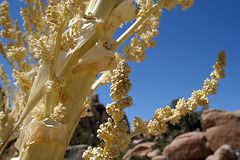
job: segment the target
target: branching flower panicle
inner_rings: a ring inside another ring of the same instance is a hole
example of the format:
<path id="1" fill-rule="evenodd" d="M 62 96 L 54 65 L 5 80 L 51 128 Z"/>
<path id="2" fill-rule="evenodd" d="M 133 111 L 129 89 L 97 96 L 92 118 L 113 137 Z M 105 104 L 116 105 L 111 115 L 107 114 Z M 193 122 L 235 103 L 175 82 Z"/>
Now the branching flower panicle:
<path id="1" fill-rule="evenodd" d="M 3 1 L 1 4 L 0 9 L 0 26 L 3 27 L 4 27 L 2 31 L 1 30 L 1 34 L 2 38 L 6 38 L 10 40 L 10 41 L 12 45 L 14 38 L 15 40 L 15 33 L 14 28 L 12 24 L 13 24 L 13 20 L 9 17 L 10 13 L 9 7 L 9 3 L 7 1 Z"/>
<path id="2" fill-rule="evenodd" d="M 113 76 L 111 78 L 112 85 L 111 86 L 111 96 L 113 101 L 117 101 L 107 105 L 106 109 L 107 113 L 112 117 L 109 118 L 107 123 L 101 125 L 97 132 L 98 132 L 98 138 L 104 141 L 104 146 L 103 148 L 99 146 L 95 148 L 87 148 L 89 149 L 83 153 L 83 159 L 89 159 L 93 158 L 100 159 L 113 159 L 119 155 L 119 149 L 121 150 L 126 149 L 130 142 L 130 138 L 127 133 L 129 129 L 125 120 L 120 121 L 124 118 L 125 113 L 124 109 L 133 106 L 133 101 L 132 97 L 128 96 L 128 92 L 129 92 L 132 85 L 128 76 L 131 74 L 131 69 L 125 61 L 120 61 L 117 66 L 112 72 Z M 99 152 L 95 154 L 91 154 L 91 150 L 93 153 L 93 149 L 94 150 Z"/>
<path id="3" fill-rule="evenodd" d="M 215 94 L 217 90 L 218 83 L 217 83 L 219 79 L 223 78 L 225 76 L 216 76 L 218 75 L 222 75 L 224 72 L 223 68 L 226 66 L 226 55 L 225 51 L 221 51 L 218 56 L 218 58 L 216 64 L 212 67 L 215 69 L 211 74 L 212 80 L 209 79 L 205 80 L 203 89 L 202 90 L 194 91 L 191 96 L 187 101 L 183 98 L 179 100 L 177 104 L 175 109 L 172 109 L 168 106 L 157 110 L 155 113 L 153 120 L 149 122 L 150 123 L 146 126 L 148 127 L 148 132 L 154 135 L 160 135 L 160 134 L 165 132 L 167 128 L 167 126 L 166 122 L 170 121 L 173 124 L 178 123 L 179 119 L 180 120 L 181 116 L 183 116 L 187 113 L 189 113 L 196 110 L 198 105 L 199 106 L 204 106 L 202 107 L 207 108 L 209 104 L 209 99 L 206 97 L 210 94 Z"/>
<path id="4" fill-rule="evenodd" d="M 4 86 L 3 91 L 6 96 L 6 97 L 10 97 L 10 83 L 9 85 L 10 81 L 6 72 L 4 68 L 3 64 L 1 64 L 0 69 L 0 78 Z"/>

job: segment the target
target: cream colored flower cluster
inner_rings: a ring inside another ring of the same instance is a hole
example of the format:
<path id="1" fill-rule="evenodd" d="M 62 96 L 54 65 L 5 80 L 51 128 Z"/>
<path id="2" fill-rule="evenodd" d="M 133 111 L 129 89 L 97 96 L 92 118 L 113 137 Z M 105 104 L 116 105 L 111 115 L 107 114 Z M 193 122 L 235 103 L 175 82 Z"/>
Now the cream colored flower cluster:
<path id="1" fill-rule="evenodd" d="M 69 32 L 65 32 L 67 33 L 63 35 L 60 48 L 61 51 L 66 52 L 75 48 L 77 44 L 77 42 L 75 36 L 71 35 L 71 33 Z"/>
<path id="2" fill-rule="evenodd" d="M 186 113 L 191 113 L 191 112 L 196 110 L 198 105 L 199 106 L 204 106 L 202 107 L 207 108 L 209 104 L 209 99 L 206 97 L 210 94 L 216 94 L 218 84 L 218 80 L 225 77 L 224 71 L 223 69 L 226 65 L 226 55 L 225 51 L 221 51 L 218 56 L 217 63 L 213 66 L 214 70 L 211 74 L 211 80 L 209 79 L 205 80 L 203 89 L 202 90 L 194 91 L 191 96 L 188 100 L 185 100 L 185 98 L 181 98 L 177 103 L 177 104 L 174 109 L 169 106 L 162 108 L 158 109 L 155 113 L 153 120 L 152 120 L 148 123 L 147 128 L 144 124 L 144 121 L 140 118 L 136 118 L 133 122 L 133 126 L 136 133 L 144 133 L 148 135 L 151 134 L 155 135 L 159 135 L 163 133 L 167 130 L 167 126 L 166 122 L 169 122 L 173 124 L 178 123 L 182 116 L 186 115 Z"/>
<path id="3" fill-rule="evenodd" d="M 29 5 L 29 7 L 23 8 L 25 7 L 21 7 L 20 14 L 22 16 L 23 20 L 23 26 L 26 32 L 26 33 L 31 34 L 35 33 L 34 32 L 38 33 L 40 30 L 43 34 L 44 33 L 48 31 L 45 29 L 46 22 L 44 18 L 43 20 L 43 12 L 47 11 L 46 10 L 46 7 L 43 1 L 44 0 L 41 0 L 37 1 L 32 1 L 34 2 L 27 1 L 27 2 Z"/>
<path id="4" fill-rule="evenodd" d="M 122 96 L 128 96 L 128 92 L 129 92 L 132 85 L 128 76 L 130 73 L 131 75 L 131 69 L 128 65 L 127 63 L 121 62 L 117 65 L 117 68 L 113 70 L 114 75 L 111 78 L 111 83 L 112 83 L 110 91 L 111 91 L 111 93 L 110 95 L 113 101 L 117 101 L 121 100 Z"/>
<path id="5" fill-rule="evenodd" d="M 26 7 L 27 8 L 21 7 L 20 14 L 22 16 L 23 20 L 23 26 L 26 31 L 31 32 L 32 30 L 32 24 L 33 26 L 32 21 L 32 17 L 30 13 L 30 9 Z"/>
<path id="6" fill-rule="evenodd" d="M 52 63 L 53 55 L 53 48 L 50 46 L 53 44 L 53 40 L 47 36 L 44 36 L 44 35 L 39 38 L 41 39 L 34 39 L 33 46 L 34 49 L 33 50 L 35 53 L 35 58 L 38 58 L 40 64 L 44 64 L 44 63 L 49 65 L 50 64 Z"/>
<path id="7" fill-rule="evenodd" d="M 66 79 L 61 77 L 56 77 L 53 81 L 49 80 L 47 81 L 45 85 L 47 86 L 47 91 L 50 92 L 54 90 L 54 91 L 59 92 L 61 88 L 65 86 L 66 84 Z"/>
<path id="8" fill-rule="evenodd" d="M 160 34 L 156 28 L 160 26 L 159 20 L 161 16 L 161 11 L 158 11 L 153 14 L 152 14 L 150 19 L 146 20 L 136 31 L 136 36 L 131 39 L 131 43 L 130 45 L 126 45 L 123 49 L 123 51 L 125 55 L 127 60 L 131 60 L 134 62 L 142 62 L 146 57 L 145 49 L 150 48 L 155 47 L 156 43 L 157 42 L 152 40 L 152 39 Z"/>
<path id="9" fill-rule="evenodd" d="M 27 93 L 31 89 L 33 82 L 33 78 L 30 74 L 32 73 L 30 72 L 24 72 L 18 71 L 15 69 L 13 69 L 13 76 L 15 80 L 15 85 L 16 85 L 22 89 L 23 91 Z"/>
<path id="10" fill-rule="evenodd" d="M 92 148 L 90 145 L 85 152 L 83 154 L 82 159 L 85 160 L 107 160 L 107 156 L 104 155 L 103 152 L 104 149 L 103 148 L 99 146 L 100 147 L 96 147 Z"/>
<path id="11" fill-rule="evenodd" d="M 139 10 L 138 11 L 137 16 L 138 16 L 141 17 L 139 16 L 144 17 L 145 16 L 147 11 L 152 8 L 153 4 L 154 6 L 154 1 L 152 0 L 136 0 L 136 2 L 138 5 Z"/>
<path id="12" fill-rule="evenodd" d="M 0 6 L 0 25 L 3 29 L 1 31 L 1 37 L 9 40 L 9 43 L 8 41 L 4 47 L 4 45 L 0 40 L 0 51 L 4 58 L 6 58 L 8 63 L 14 68 L 18 67 L 15 65 L 14 67 L 13 62 L 18 62 L 20 66 L 21 67 L 26 66 L 26 62 L 24 61 L 26 57 L 26 48 L 22 45 L 24 44 L 22 41 L 22 34 L 23 34 L 20 30 L 19 26 L 18 25 L 18 21 L 16 20 L 14 25 L 13 26 L 13 21 L 9 16 L 10 13 L 9 8 L 9 4 L 7 1 L 3 1 Z"/>
<path id="13" fill-rule="evenodd" d="M 12 59 L 13 62 L 17 61 L 19 63 L 23 63 L 21 62 L 25 60 L 27 55 L 27 51 L 26 48 L 21 46 L 21 47 L 10 46 L 12 47 L 8 50 L 7 55 L 8 58 Z"/>
<path id="14" fill-rule="evenodd" d="M 106 110 L 107 108 L 107 113 L 112 116 L 112 117 L 116 123 L 122 119 L 125 114 L 125 113 L 124 109 L 127 108 L 131 107 L 133 104 L 133 100 L 131 96 L 126 96 L 128 97 L 123 98 L 120 100 L 107 105 Z"/>
<path id="15" fill-rule="evenodd" d="M 34 107 L 31 113 L 32 113 L 31 116 L 32 117 L 34 121 L 40 121 L 44 119 L 44 109 L 45 107 L 43 103 L 39 103 L 38 105 Z"/>
<path id="16" fill-rule="evenodd" d="M 53 112 L 50 116 L 50 118 L 56 121 L 61 122 L 62 122 L 63 119 L 65 114 L 66 108 L 67 107 L 64 107 L 62 103 L 58 103 L 58 105 L 54 107 L 54 111 Z"/>
<path id="17" fill-rule="evenodd" d="M 4 86 L 3 91 L 4 89 L 4 93 L 8 98 L 10 95 L 9 91 L 10 87 L 9 82 L 10 82 L 5 70 L 3 66 L 3 64 L 1 64 L 0 69 L 0 77 Z"/>
<path id="18" fill-rule="evenodd" d="M 127 124 L 125 123 L 128 123 L 124 120 L 116 125 L 113 121 L 113 119 L 109 118 L 107 123 L 100 125 L 100 127 L 98 130 L 98 137 L 103 140 L 104 140 L 105 143 L 102 142 L 101 144 L 96 147 L 92 148 L 93 147 L 88 147 L 88 149 L 83 153 L 83 157 L 81 157 L 85 160 L 95 159 L 102 160 L 111 160 L 119 156 L 119 149 L 123 150 L 126 149 L 130 142 L 130 139 L 127 133 L 128 129 L 126 126 Z"/>
<path id="19" fill-rule="evenodd" d="M 51 3 L 53 4 L 49 4 L 45 12 L 45 18 L 47 25 L 51 31 L 57 31 L 62 23 L 63 23 L 64 19 L 63 13 L 65 5 L 60 4 L 62 3 L 56 4 L 58 3 Z"/>
<path id="20" fill-rule="evenodd" d="M 1 4 L 0 9 L 0 26 L 5 28 L 1 31 L 1 34 L 2 38 L 7 38 L 9 39 L 12 44 L 15 37 L 15 31 L 13 25 L 12 26 L 13 21 L 9 16 L 10 13 L 9 8 L 9 3 L 7 1 L 3 1 Z"/>
<path id="21" fill-rule="evenodd" d="M 135 37 L 131 39 L 131 45 L 126 45 L 123 49 L 124 55 L 126 56 L 126 60 L 131 60 L 134 62 L 141 62 L 146 58 L 145 49 L 155 47 L 157 41 L 151 40 L 155 37 L 159 35 L 159 33 L 157 29 L 156 28 L 160 26 L 159 20 L 161 16 L 162 10 L 163 8 L 167 8 L 169 10 L 176 8 L 177 5 L 180 4 L 182 5 L 182 9 L 186 10 L 188 8 L 193 5 L 194 0 L 163 0 L 158 2 L 154 4 L 154 0 L 136 0 L 136 2 L 138 6 L 138 14 L 137 12 L 138 19 L 137 21 L 141 19 L 145 19 L 145 21 L 134 31 L 136 32 Z M 148 12 L 150 12 L 154 7 L 159 9 L 154 9 L 154 12 L 151 12 L 150 18 L 145 18 L 148 17 Z"/>

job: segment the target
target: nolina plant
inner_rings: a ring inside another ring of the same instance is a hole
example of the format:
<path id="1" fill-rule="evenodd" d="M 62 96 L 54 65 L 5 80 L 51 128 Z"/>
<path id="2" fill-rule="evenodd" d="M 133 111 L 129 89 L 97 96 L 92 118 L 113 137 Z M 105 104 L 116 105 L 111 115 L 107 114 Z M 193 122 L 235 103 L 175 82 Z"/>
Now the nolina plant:
<path id="1" fill-rule="evenodd" d="M 6 44 L 0 43 L 1 53 L 11 67 L 14 85 L 10 82 L 2 64 L 0 70 L 3 87 L 1 92 L 2 98 L 0 102 L 1 136 L 1 153 L 12 138 L 17 135 L 19 127 L 21 126 L 19 139 L 17 141 L 16 146 L 19 151 L 19 159 L 24 160 L 59 160 L 63 158 L 66 149 L 80 117 L 91 116 L 89 109 L 89 98 L 99 85 L 111 83 L 111 97 L 113 102 L 106 107 L 107 113 L 111 116 L 106 123 L 101 125 L 98 131 L 98 137 L 103 142 L 95 148 L 90 147 L 83 153 L 83 159 L 106 159 L 113 159 L 119 155 L 119 150 L 126 149 L 132 137 L 140 133 L 158 135 L 166 131 L 167 127 L 166 122 L 177 123 L 182 116 L 195 110 L 198 105 L 208 107 L 208 95 L 216 94 L 219 79 L 225 76 L 223 69 L 226 65 L 225 51 L 221 51 L 210 77 L 204 81 L 204 87 L 200 90 L 193 92 L 191 97 L 187 99 L 181 97 L 174 110 L 168 106 L 157 110 L 153 119 L 147 124 L 140 118 L 136 117 L 132 124 L 133 130 L 129 135 L 127 132 L 128 128 L 125 121 L 120 121 L 125 113 L 124 109 L 133 105 L 133 99 L 128 94 L 132 85 L 129 78 L 131 71 L 128 61 L 141 62 L 145 59 L 145 50 L 156 45 L 152 38 L 158 35 L 159 21 L 163 8 L 170 10 L 181 4 L 183 11 L 193 5 L 193 0 L 160 0 L 156 2 L 152 0 L 99 0 L 47 0 L 47 4 L 42 0 L 25 0 L 29 6 L 20 10 L 23 21 L 24 32 L 18 27 L 18 21 L 13 22 L 9 15 L 9 5 L 7 1 L 2 2 L 0 10 L 0 24 L 2 28 L 1 37 L 9 40 Z M 133 22 L 127 30 L 116 40 L 112 39 L 116 29 L 129 21 Z M 133 34 L 130 44 L 123 47 L 123 53 L 114 52 Z M 98 73 L 103 73 L 97 80 Z"/>

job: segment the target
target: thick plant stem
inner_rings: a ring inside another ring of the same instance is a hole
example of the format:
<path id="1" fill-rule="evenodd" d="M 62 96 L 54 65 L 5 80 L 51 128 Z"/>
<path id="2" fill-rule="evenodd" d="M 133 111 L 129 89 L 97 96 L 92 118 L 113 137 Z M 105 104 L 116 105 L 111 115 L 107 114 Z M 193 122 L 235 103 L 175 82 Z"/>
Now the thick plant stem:
<path id="1" fill-rule="evenodd" d="M 90 88 L 96 78 L 98 71 L 96 68 L 87 68 L 89 69 L 82 70 L 78 72 L 72 71 L 67 84 L 62 90 L 59 98 L 63 105 L 66 109 L 63 120 L 60 125 L 62 124 L 66 126 L 66 132 L 63 133 L 63 143 L 58 143 L 60 142 L 55 140 L 60 138 L 58 134 L 52 134 L 54 129 L 50 127 L 41 129 L 41 127 L 37 127 L 30 136 L 30 142 L 23 144 L 23 151 L 21 152 L 20 159 L 23 160 L 43 160 L 41 159 L 48 160 L 59 160 L 63 158 L 66 149 L 70 140 L 75 129 L 78 124 L 80 112 L 84 102 L 89 93 Z M 46 131 L 50 134 L 46 137 L 38 139 L 34 138 L 42 133 L 46 133 Z M 32 129 L 32 126 L 28 127 Z M 54 132 L 58 133 L 58 131 Z M 24 136 L 27 137 L 29 136 Z"/>
<path id="2" fill-rule="evenodd" d="M 91 86 L 95 80 L 98 73 L 98 71 L 94 68 L 91 68 L 84 70 L 79 73 L 76 73 L 69 79 L 67 84 L 62 91 L 60 97 L 60 101 L 62 101 L 63 105 L 67 108 L 66 113 L 62 122 L 64 124 L 68 124 L 68 139 L 70 140 L 71 137 L 75 129 L 78 124 L 80 112 L 84 102 L 89 94 L 89 93 Z"/>
<path id="3" fill-rule="evenodd" d="M 98 68 L 98 64 L 102 63 L 110 51 L 107 50 L 103 53 L 107 52 L 100 62 L 98 58 L 91 60 L 89 65 L 87 59 L 84 63 L 84 58 L 81 57 L 88 55 L 88 51 L 92 49 L 96 44 L 104 38 L 101 32 L 101 26 L 98 26 L 95 33 L 78 49 L 74 52 L 72 56 L 62 71 L 61 70 L 60 77 L 66 78 L 66 84 L 60 91 L 57 95 L 51 95 L 52 93 L 48 94 L 46 99 L 49 104 L 45 118 L 39 125 L 37 121 L 30 122 L 22 131 L 22 142 L 19 141 L 20 159 L 23 160 L 36 160 L 40 159 L 49 160 L 59 160 L 63 158 L 66 149 L 75 129 L 78 124 L 84 102 L 89 95 L 92 85 L 96 79 L 98 73 L 102 70 L 107 69 L 107 65 L 100 69 Z M 96 12 L 92 9 L 93 16 L 99 18 L 103 19 L 108 18 L 112 11 L 122 0 L 114 0 L 109 4 L 110 1 L 106 0 L 96 0 L 98 6 L 92 8 L 97 10 Z M 50 113 L 53 112 L 52 107 L 52 101 L 53 103 L 57 102 L 61 103 L 64 108 L 64 113 L 60 120 L 58 119 L 53 119 L 48 118 Z M 61 134 L 61 138 L 62 138 L 64 142 L 60 143 L 58 132 L 62 132 L 60 130 L 55 131 L 54 125 L 52 128 L 44 124 L 44 122 L 47 118 L 64 126 L 64 133 Z M 54 62 L 54 65 L 49 67 L 55 67 L 50 70 L 50 81 L 56 76 L 55 68 L 56 64 Z M 59 45 L 62 37 L 58 34 L 59 43 L 57 40 L 55 46 Z M 58 51 L 59 47 L 56 47 L 55 54 L 54 56 L 58 55 Z M 101 53 L 98 51 L 93 52 L 99 55 Z M 106 11 L 106 6 L 108 9 L 109 5 L 112 7 Z M 51 134 L 53 129 L 56 134 Z M 46 138 L 43 133 L 47 133 Z M 40 127 L 34 127 L 38 124 Z M 94 60 L 98 62 L 93 63 Z M 105 61 L 109 64 L 111 62 Z M 23 135 L 25 134 L 29 136 Z"/>
<path id="4" fill-rule="evenodd" d="M 58 160 L 62 159 L 65 153 L 66 147 L 66 146 L 56 141 L 50 140 L 40 139 L 31 144 L 22 152 L 21 151 L 20 158 L 22 160 Z"/>

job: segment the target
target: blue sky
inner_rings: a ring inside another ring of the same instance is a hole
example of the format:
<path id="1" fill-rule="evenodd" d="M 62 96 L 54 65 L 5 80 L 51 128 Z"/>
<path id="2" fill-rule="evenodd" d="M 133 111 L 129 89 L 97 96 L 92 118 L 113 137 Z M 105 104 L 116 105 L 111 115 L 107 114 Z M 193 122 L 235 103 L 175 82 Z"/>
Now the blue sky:
<path id="1" fill-rule="evenodd" d="M 145 61 L 139 64 L 131 63 L 132 71 L 130 78 L 133 85 L 132 89 L 129 94 L 134 98 L 134 107 L 125 110 L 130 121 L 132 121 L 135 115 L 150 121 L 156 109 L 170 104 L 172 100 L 182 97 L 189 98 L 193 90 L 197 90 L 203 87 L 204 80 L 209 77 L 216 60 L 219 51 L 224 50 L 227 52 L 227 57 L 226 78 L 220 80 L 220 84 L 218 88 L 218 94 L 210 97 L 210 108 L 215 108 L 224 110 L 233 111 L 240 109 L 240 84 L 239 86 L 240 78 L 240 14 L 239 10 L 240 0 L 195 0 L 194 6 L 188 9 L 187 12 L 181 10 L 181 6 L 169 12 L 164 9 L 163 16 L 160 21 L 161 24 L 159 29 L 160 35 L 156 38 L 157 46 L 147 50 L 147 57 Z M 99 94 L 100 102 L 104 104 L 111 103 L 109 95 L 109 87 L 101 86 L 95 92 Z M 24 2 L 10 1 L 11 17 L 18 20 L 20 17 L 15 15 L 19 14 L 19 6 L 24 5 Z M 119 30 L 117 35 L 123 31 Z M 3 63 L 2 56 L 0 62 Z"/>

